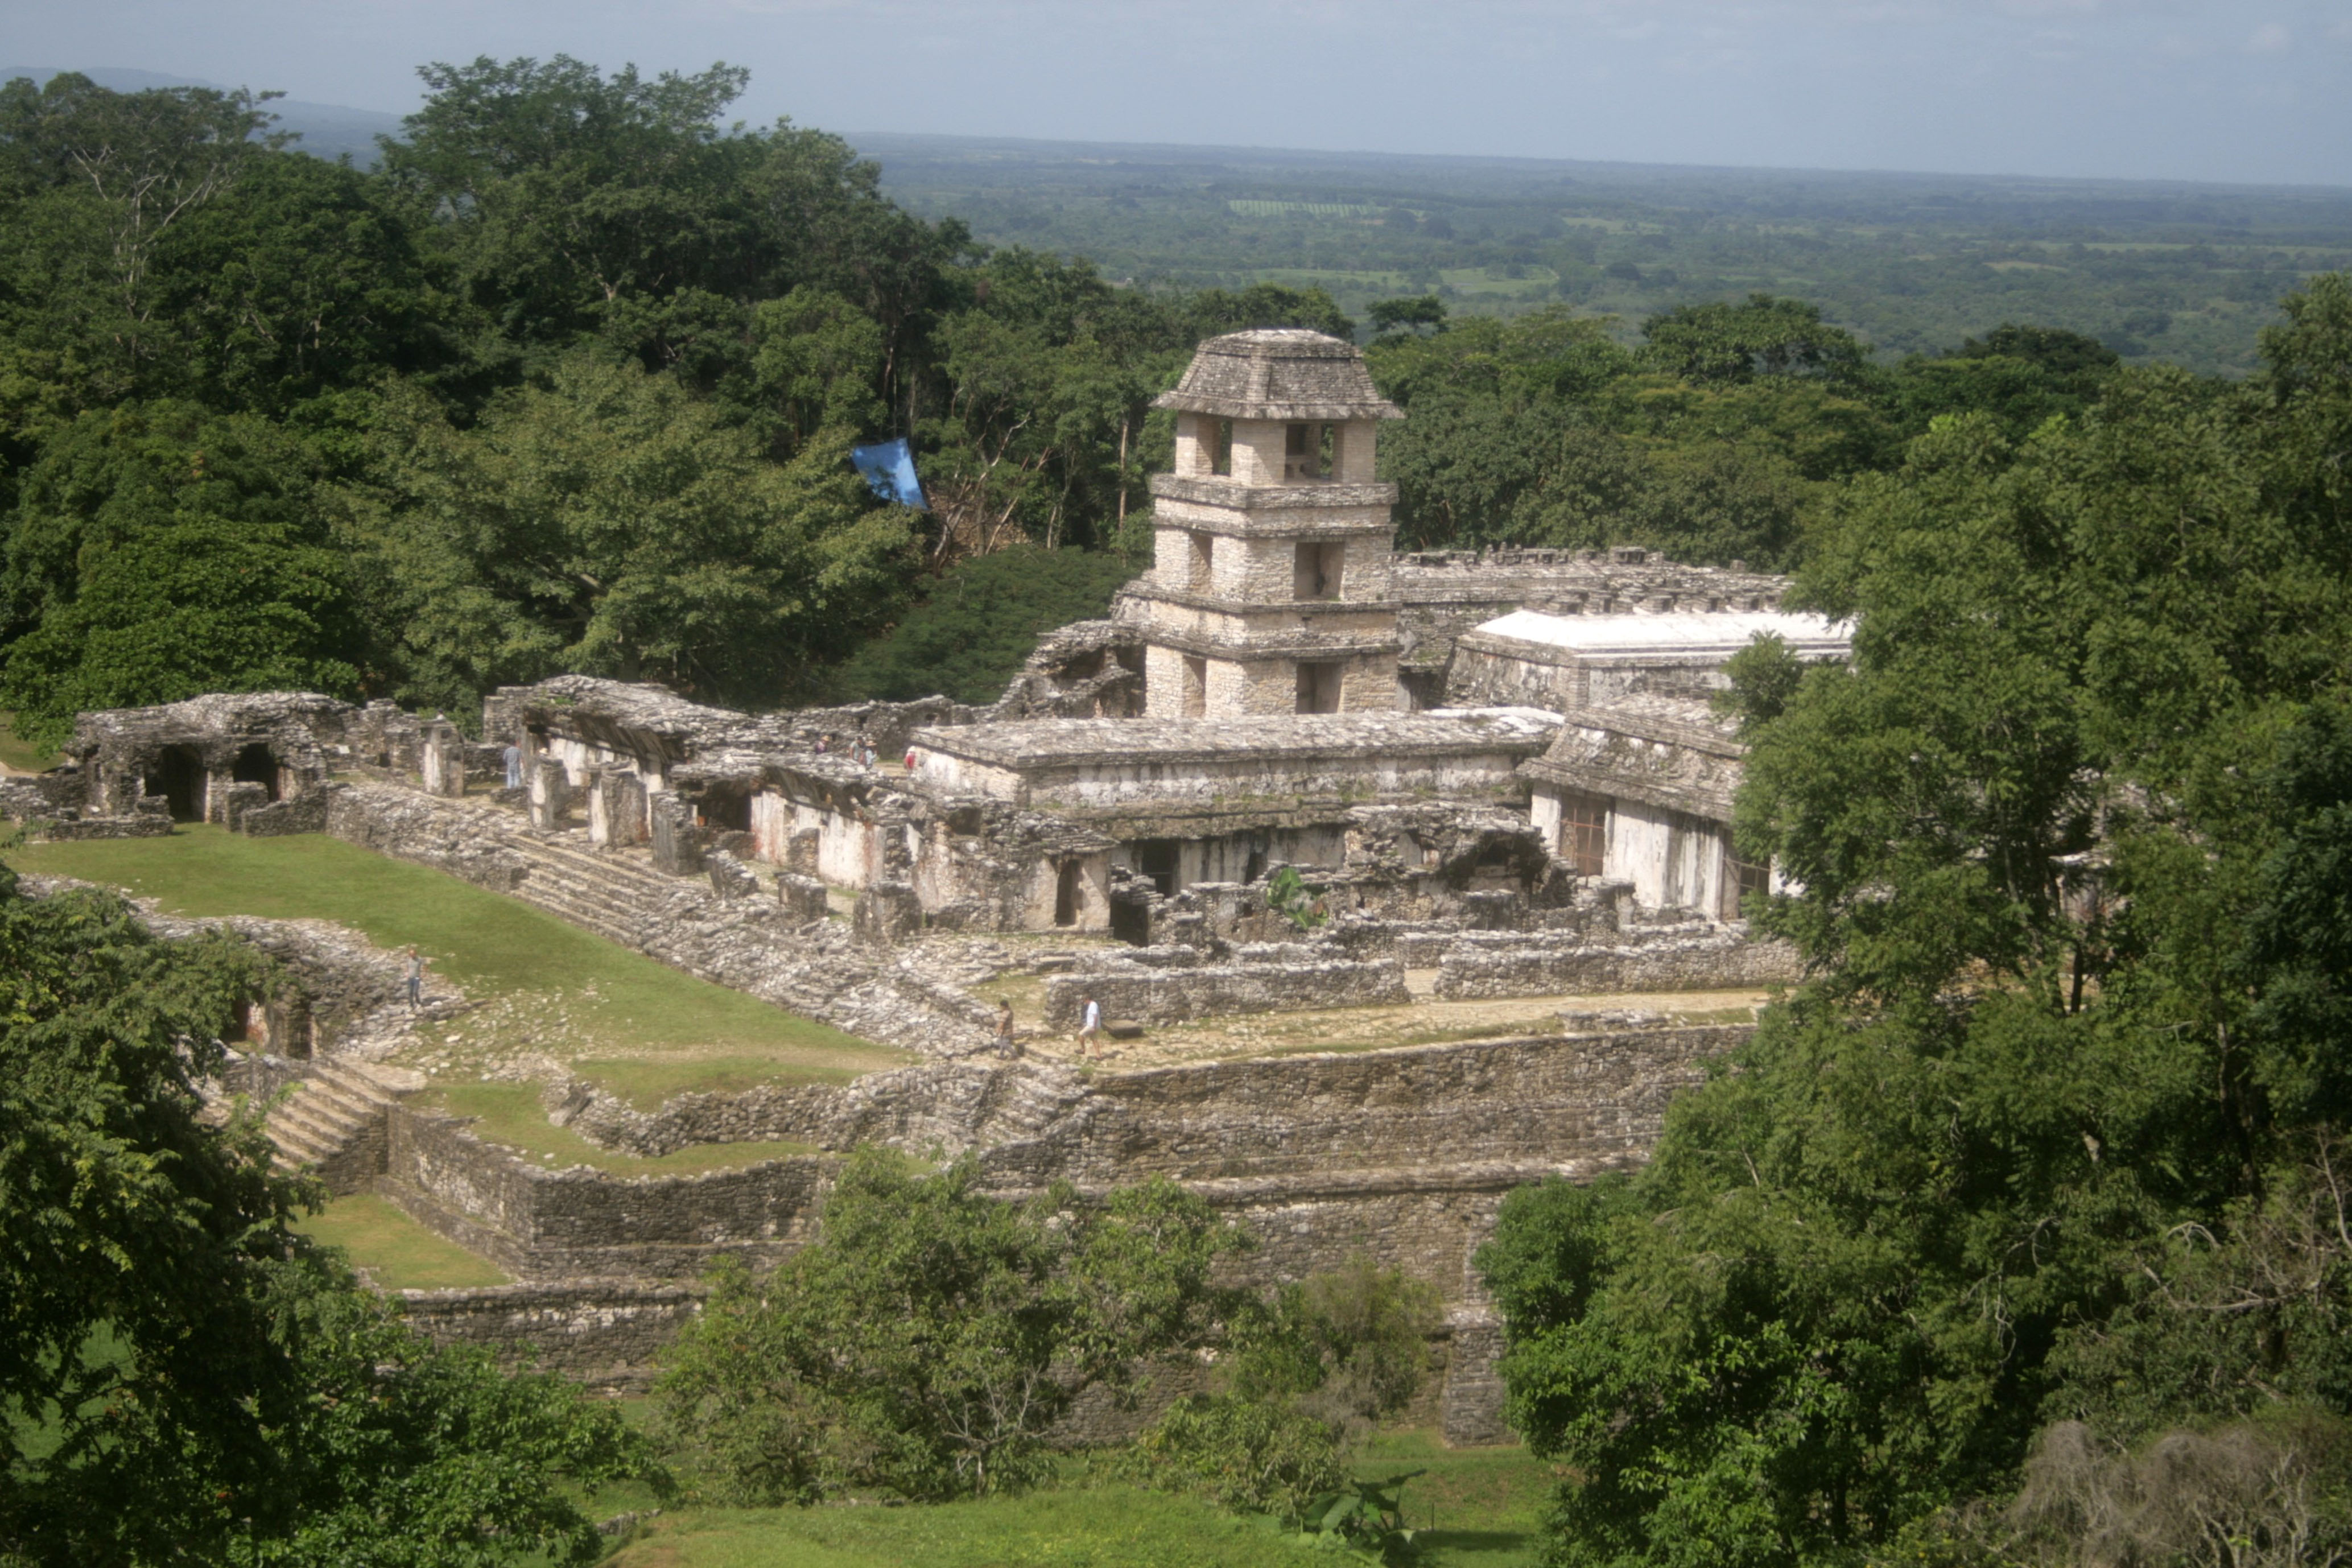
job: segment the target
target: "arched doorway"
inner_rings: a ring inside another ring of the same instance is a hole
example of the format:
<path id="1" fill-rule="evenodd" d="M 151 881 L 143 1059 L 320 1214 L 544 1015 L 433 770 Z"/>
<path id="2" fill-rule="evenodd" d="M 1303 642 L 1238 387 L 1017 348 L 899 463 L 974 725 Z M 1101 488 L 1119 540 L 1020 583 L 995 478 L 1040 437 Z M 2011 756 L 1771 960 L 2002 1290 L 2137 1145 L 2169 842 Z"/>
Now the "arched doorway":
<path id="1" fill-rule="evenodd" d="M 1082 862 L 1075 858 L 1060 861 L 1057 871 L 1055 923 L 1058 927 L 1075 926 L 1078 921 L 1079 912 L 1083 907 Z"/>

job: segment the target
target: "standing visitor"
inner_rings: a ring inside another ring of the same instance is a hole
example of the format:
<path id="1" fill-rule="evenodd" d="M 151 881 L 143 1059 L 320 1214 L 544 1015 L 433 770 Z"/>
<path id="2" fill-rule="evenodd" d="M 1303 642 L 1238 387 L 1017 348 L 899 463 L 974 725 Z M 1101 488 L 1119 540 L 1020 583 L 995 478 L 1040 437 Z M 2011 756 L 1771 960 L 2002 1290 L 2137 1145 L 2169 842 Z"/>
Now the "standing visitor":
<path id="1" fill-rule="evenodd" d="M 1098 1051 L 1102 1035 L 1102 1017 L 1100 1005 L 1096 998 L 1089 994 L 1083 998 L 1081 1026 L 1076 1037 L 1081 1060 Z"/>
<path id="2" fill-rule="evenodd" d="M 520 788 L 524 781 L 522 768 L 524 754 L 521 746 L 510 741 L 504 749 L 505 784 L 508 789 Z"/>
<path id="3" fill-rule="evenodd" d="M 1008 999 L 1000 1002 L 996 1033 L 996 1053 L 1000 1058 L 1011 1059 L 1017 1055 L 1014 1035 L 1014 1019 L 1013 1006 Z"/>
<path id="4" fill-rule="evenodd" d="M 404 973 L 405 988 L 408 1006 L 413 1013 L 420 1008 L 425 963 L 415 943 L 406 948 Z"/>

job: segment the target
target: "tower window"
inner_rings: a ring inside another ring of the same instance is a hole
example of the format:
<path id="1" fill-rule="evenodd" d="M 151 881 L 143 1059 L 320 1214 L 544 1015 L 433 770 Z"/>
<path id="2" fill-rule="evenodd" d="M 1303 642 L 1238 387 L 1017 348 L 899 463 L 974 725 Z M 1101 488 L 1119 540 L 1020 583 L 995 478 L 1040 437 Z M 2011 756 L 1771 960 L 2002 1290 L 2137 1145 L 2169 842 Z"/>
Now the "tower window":
<path id="1" fill-rule="evenodd" d="M 1190 546 L 1188 585 L 1192 592 L 1206 592 L 1211 588 L 1213 544 L 1213 536 L 1204 531 L 1193 531 L 1189 534 Z"/>
<path id="2" fill-rule="evenodd" d="M 1207 422 L 1205 434 L 1209 447 L 1210 472 L 1216 476 L 1230 476 L 1233 471 L 1233 426 L 1230 419 L 1213 419 Z"/>
<path id="3" fill-rule="evenodd" d="M 1333 600 L 1340 597 L 1346 550 L 1344 542 L 1301 542 L 1295 546 L 1294 600 Z"/>
<path id="4" fill-rule="evenodd" d="M 1308 662 L 1303 661 L 1297 666 L 1296 711 L 1304 714 L 1337 713 L 1341 710 L 1342 686 L 1345 664 L 1339 661 Z"/>

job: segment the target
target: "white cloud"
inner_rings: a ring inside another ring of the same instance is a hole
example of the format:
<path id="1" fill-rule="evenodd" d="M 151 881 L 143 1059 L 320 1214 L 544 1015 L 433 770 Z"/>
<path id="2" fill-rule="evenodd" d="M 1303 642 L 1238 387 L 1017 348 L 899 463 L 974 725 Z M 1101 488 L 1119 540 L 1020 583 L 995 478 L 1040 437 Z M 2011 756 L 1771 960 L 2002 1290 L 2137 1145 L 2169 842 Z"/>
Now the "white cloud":
<path id="1" fill-rule="evenodd" d="M 2284 51 L 2292 42 L 2288 28 L 2274 22 L 2265 24 L 2256 29 L 2249 38 L 2245 47 L 2250 53 L 2273 53 Z"/>

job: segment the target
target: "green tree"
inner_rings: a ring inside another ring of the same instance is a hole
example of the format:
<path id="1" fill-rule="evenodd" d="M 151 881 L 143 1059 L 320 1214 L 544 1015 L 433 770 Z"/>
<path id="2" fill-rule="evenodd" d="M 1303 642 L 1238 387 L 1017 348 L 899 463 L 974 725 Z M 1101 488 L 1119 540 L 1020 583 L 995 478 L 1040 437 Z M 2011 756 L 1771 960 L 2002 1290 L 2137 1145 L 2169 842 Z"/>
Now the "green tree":
<path id="1" fill-rule="evenodd" d="M 381 1301 L 286 1227 L 301 1186 L 271 1174 L 266 1135 L 251 1115 L 208 1126 L 194 1086 L 221 1069 L 224 1035 L 243 1005 L 276 984 L 271 962 L 232 937 L 157 940 L 121 899 L 88 890 L 29 899 L 0 865 L 0 1558 L 131 1568 L 197 1561 L 308 1568 L 362 1562 L 463 1568 L 521 1560 L 589 1563 L 603 1544 L 562 1488 L 631 1474 L 667 1483 L 613 1411 L 584 1404 L 576 1386 L 551 1377 L 502 1375 L 481 1351 L 442 1352 L 399 1325 Z"/>
<path id="2" fill-rule="evenodd" d="M 1506 1314 L 1514 1421 L 1579 1477 L 1560 1491 L 1553 1553 L 1559 1563 L 1832 1563 L 1881 1552 L 1940 1507 L 2007 1487 L 2043 1420 L 2090 1414 L 2126 1438 L 2168 1418 L 2237 1414 L 2277 1394 L 2336 1402 L 2341 1247 L 2307 1245 L 2330 1200 L 2319 1170 L 2335 1110 L 2333 1015 L 2282 1009 L 2327 957 L 2338 749 L 2326 712 L 2341 700 L 2352 616 L 2335 479 L 2308 454 L 2343 428 L 2339 346 L 2352 340 L 2352 292 L 2315 287 L 2274 340 L 2273 375 L 2220 394 L 2168 371 L 2123 372 L 2083 419 L 2011 447 L 1989 414 L 1937 419 L 1897 472 L 1855 479 L 1829 510 L 1798 584 L 1801 603 L 1857 623 L 1853 665 L 1793 672 L 1760 653 L 1735 673 L 1749 751 L 1737 832 L 1748 857 L 1772 859 L 1797 885 L 1758 916 L 1802 952 L 1812 973 L 1725 1071 L 1673 1106 L 1654 1163 L 1632 1182 L 1515 1194 L 1482 1264 Z M 2256 1299 L 2229 1292 L 2294 1266 L 2308 1292 L 2264 1341 Z M 2235 1299 L 2252 1322 L 2221 1326 L 2195 1307 Z M 2142 1399 L 2121 1384 L 2145 1365 L 2162 1394 Z"/>
<path id="3" fill-rule="evenodd" d="M 346 565 L 317 520 L 318 458 L 301 439 L 251 416 L 217 416 L 182 403 L 160 403 L 86 415 L 50 441 L 26 478 L 7 538 L 5 587 L 13 637 L 0 668 L 0 699 L 17 710 L 20 732 L 53 743 L 70 731 L 76 711 L 169 701 L 215 690 L 307 689 L 350 695 L 359 684 L 360 634 L 346 595 Z"/>
<path id="4" fill-rule="evenodd" d="M 919 1500 L 1018 1489 L 1039 1475 L 1043 1433 L 1089 1386 L 1128 1391 L 1146 1363 L 1184 1353 L 1205 1342 L 1223 1298 L 1208 1279 L 1216 1258 L 1244 1242 L 1202 1202 L 1164 1179 L 1118 1190 L 1097 1205 L 1058 1186 L 1023 1203 L 990 1198 L 970 1163 L 926 1175 L 884 1151 L 856 1152 L 824 1206 L 822 1237 L 764 1279 L 734 1266 L 715 1274 L 711 1299 L 673 1350 L 658 1390 L 674 1432 L 708 1450 L 735 1493 L 758 1501 L 808 1500 L 845 1486 L 880 1487 Z"/>
<path id="5" fill-rule="evenodd" d="M 1741 303 L 1715 302 L 1678 307 L 1646 321 L 1642 331 L 1650 356 L 1662 368 L 1682 379 L 1699 384 L 1744 382 L 1757 377 L 1814 375 L 1850 380 L 1864 363 L 1865 347 L 1849 332 L 1822 321 L 1819 305 L 1756 292 Z"/>
<path id="6" fill-rule="evenodd" d="M 974 705 L 996 701 L 1046 630 L 1107 615 L 1115 591 L 1138 574 L 1135 563 L 1123 555 L 1068 549 L 1049 552 L 1025 545 L 960 561 L 932 584 L 929 593 L 890 629 L 869 641 L 826 676 L 828 690 L 836 700 L 908 700 L 937 692 Z"/>
<path id="7" fill-rule="evenodd" d="M 375 624 L 411 699 L 456 705 L 496 686 L 569 671 L 654 680 L 719 701 L 772 703 L 803 679 L 813 662 L 845 647 L 894 601 L 909 547 L 905 513 L 878 509 L 847 465 L 847 432 L 818 432 L 786 466 L 764 461 L 759 438 L 676 384 L 592 347 L 559 361 L 546 387 L 528 386 L 499 398 L 473 429 L 462 431 L 414 398 L 387 412 L 373 482 L 345 492 L 343 528 Z"/>

